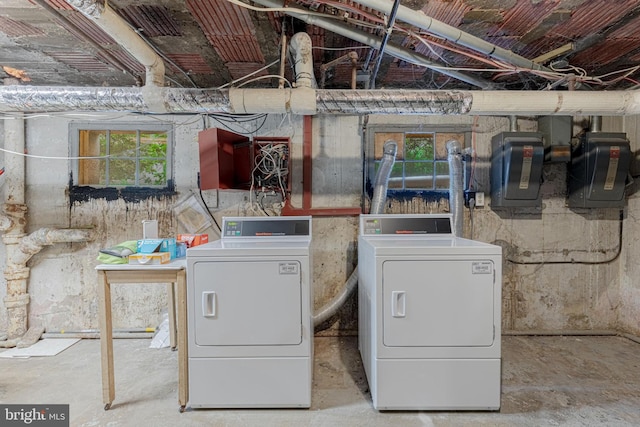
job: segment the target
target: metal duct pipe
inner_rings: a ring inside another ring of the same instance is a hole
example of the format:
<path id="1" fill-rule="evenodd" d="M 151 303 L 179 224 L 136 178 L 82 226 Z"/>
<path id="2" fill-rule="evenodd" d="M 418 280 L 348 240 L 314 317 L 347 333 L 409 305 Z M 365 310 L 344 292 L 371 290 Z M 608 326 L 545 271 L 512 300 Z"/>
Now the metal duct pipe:
<path id="1" fill-rule="evenodd" d="M 312 44 L 311 37 L 305 32 L 300 32 L 293 35 L 289 43 L 289 52 L 292 58 L 291 62 L 293 64 L 296 86 L 297 87 L 317 88 L 317 85 L 313 69 Z"/>
<path id="2" fill-rule="evenodd" d="M 385 206 L 389 178 L 396 159 L 397 149 L 397 142 L 393 140 L 387 140 L 383 146 L 383 155 L 382 160 L 375 178 L 370 211 L 371 214 L 383 214 Z"/>
<path id="3" fill-rule="evenodd" d="M 602 130 L 602 117 L 600 116 L 591 116 L 590 119 L 590 131 L 594 133 L 603 131 Z"/>
<path id="4" fill-rule="evenodd" d="M 294 90 L 266 89 L 186 89 L 153 87 L 146 91 L 133 87 L 56 87 L 19 85 L 21 86 L 0 86 L 0 112 L 55 112 L 74 111 L 195 113 L 254 113 L 287 112 L 307 115 L 320 113 L 333 114 L 476 115 L 484 116 L 533 115 L 601 115 L 616 116 L 640 114 L 640 91 L 609 91 L 593 92 L 571 91 L 490 91 L 420 90 L 327 90 L 300 88 Z M 317 107 L 311 108 L 311 99 L 315 96 Z M 259 102 L 252 99 L 259 93 L 263 95 Z M 239 95 L 232 101 L 229 96 L 234 92 Z"/>
<path id="5" fill-rule="evenodd" d="M 457 140 L 449 140 L 446 144 L 448 154 L 449 174 L 449 199 L 450 211 L 453 217 L 453 229 L 455 237 L 462 237 L 463 233 L 464 197 L 463 196 L 463 171 L 461 145 Z"/>
<path id="6" fill-rule="evenodd" d="M 337 20 L 296 12 L 296 7 L 289 5 L 284 13 L 294 17 L 308 24 L 314 25 L 337 34 L 344 36 L 350 39 L 370 46 L 379 50 L 381 45 L 381 40 L 369 33 L 355 29 Z M 384 50 L 390 55 L 408 62 L 425 66 L 445 75 L 452 77 L 483 89 L 489 89 L 493 86 L 491 82 L 457 71 L 447 69 L 446 65 L 434 63 L 430 61 L 425 57 L 410 50 L 390 43 L 389 42 Z M 254 3 L 267 7 L 281 8 L 282 3 L 275 0 L 254 0 Z M 297 9 L 304 13 L 303 9 Z"/>
<path id="7" fill-rule="evenodd" d="M 95 0 L 65 0 L 74 8 L 93 21 L 146 68 L 146 76 L 145 85 L 164 86 L 165 67 L 163 62 L 159 55 L 129 26 L 127 22 L 123 19 L 105 3 Z"/>
<path id="8" fill-rule="evenodd" d="M 496 59 L 527 69 L 547 71 L 551 70 L 532 61 L 486 41 L 428 16 L 420 11 L 416 11 L 405 6 L 400 6 L 397 12 L 397 19 L 418 27 L 430 33 L 441 37 L 452 42 L 466 47 Z M 367 7 L 375 9 L 388 15 L 392 8 L 392 2 L 388 0 L 354 0 L 355 2 Z"/>
<path id="9" fill-rule="evenodd" d="M 393 140 L 387 140 L 383 147 L 383 156 L 382 161 L 375 178 L 375 182 L 370 212 L 374 214 L 383 214 L 386 197 L 389 177 L 395 161 L 397 150 L 397 143 Z M 341 292 L 329 302 L 322 307 L 313 317 L 314 328 L 320 326 L 333 317 L 344 304 L 355 289 L 358 282 L 357 267 L 356 267 L 342 288 Z"/>
<path id="10" fill-rule="evenodd" d="M 320 309 L 313 316 L 313 320 L 314 328 L 317 328 L 322 325 L 334 316 L 347 300 L 348 298 L 356 288 L 358 283 L 357 266 L 356 267 L 351 274 L 342 288 L 342 291 Z"/>

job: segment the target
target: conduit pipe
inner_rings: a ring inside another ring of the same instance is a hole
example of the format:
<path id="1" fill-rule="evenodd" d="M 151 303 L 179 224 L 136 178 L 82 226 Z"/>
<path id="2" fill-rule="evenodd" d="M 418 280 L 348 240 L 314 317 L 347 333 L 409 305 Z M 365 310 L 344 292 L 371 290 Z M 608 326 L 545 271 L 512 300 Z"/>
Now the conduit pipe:
<path id="1" fill-rule="evenodd" d="M 463 217 L 464 213 L 463 180 L 462 147 L 458 140 L 451 140 L 446 143 L 446 147 L 448 154 L 449 176 L 449 206 L 453 221 L 453 229 L 455 237 L 463 237 Z"/>
<path id="2" fill-rule="evenodd" d="M 383 157 L 374 182 L 374 189 L 371 204 L 370 214 L 383 214 L 386 201 L 389 177 L 395 161 L 397 150 L 397 143 L 393 140 L 387 140 L 383 147 Z M 357 266 L 356 266 L 339 293 L 319 310 L 313 316 L 314 327 L 317 328 L 332 318 L 345 303 L 356 288 L 358 283 Z"/>
<path id="3" fill-rule="evenodd" d="M 522 68 L 534 70 L 547 71 L 551 70 L 517 54 L 486 41 L 428 16 L 421 11 L 414 10 L 405 6 L 400 6 L 397 12 L 397 19 L 420 28 L 430 33 L 450 41 L 454 43 L 484 54 L 492 58 L 497 59 Z M 392 10 L 393 3 L 388 0 L 354 0 L 355 2 L 387 14 Z"/>
<path id="4" fill-rule="evenodd" d="M 303 115 L 332 114 L 475 115 L 485 116 L 534 115 L 599 115 L 616 116 L 640 114 L 640 91 L 611 91 L 591 92 L 569 91 L 491 91 L 425 90 L 326 90 L 305 88 L 289 89 L 210 89 L 152 88 L 153 100 L 148 98 L 141 88 L 129 87 L 56 87 L 20 85 L 16 86 L 0 86 L 0 112 L 50 112 L 83 111 L 158 113 L 290 113 Z M 162 104 L 160 108 L 155 108 L 157 99 Z"/>
<path id="5" fill-rule="evenodd" d="M 97 0 L 67 0 L 65 1 L 94 22 L 145 67 L 146 71 L 146 76 L 145 85 L 164 86 L 165 67 L 163 62 L 159 55 L 149 46 L 144 41 L 120 16 L 103 1 Z"/>
<path id="6" fill-rule="evenodd" d="M 380 50 L 381 44 L 381 40 L 374 35 L 367 32 L 358 30 L 335 19 L 326 18 L 305 14 L 303 9 L 297 9 L 301 12 L 296 12 L 296 7 L 289 5 L 284 13 L 294 17 L 308 24 L 317 26 L 326 30 L 346 37 L 350 39 L 374 48 Z M 436 63 L 429 61 L 426 57 L 408 49 L 389 43 L 384 48 L 387 53 L 399 59 L 412 63 L 421 65 L 434 70 L 440 73 L 484 89 L 488 89 L 492 87 L 492 83 L 486 80 L 469 75 L 462 72 L 451 70 L 445 65 Z M 274 0 L 254 0 L 254 2 L 263 6 L 279 8 L 282 6 L 281 2 Z"/>
<path id="7" fill-rule="evenodd" d="M 398 8 L 400 5 L 400 0 L 394 0 L 394 2 L 390 13 L 388 16 L 386 28 L 382 39 L 378 53 L 378 56 L 371 75 L 369 88 L 375 89 L 377 76 L 383 57 L 386 46 L 393 30 L 393 26 L 395 25 L 396 16 Z"/>

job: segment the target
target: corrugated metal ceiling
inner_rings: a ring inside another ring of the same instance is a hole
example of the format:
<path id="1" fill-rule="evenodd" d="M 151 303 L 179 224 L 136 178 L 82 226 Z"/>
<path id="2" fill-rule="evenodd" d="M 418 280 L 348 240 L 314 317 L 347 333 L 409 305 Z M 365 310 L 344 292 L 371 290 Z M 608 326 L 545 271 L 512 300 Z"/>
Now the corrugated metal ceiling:
<path id="1" fill-rule="evenodd" d="M 180 26 L 172 16 L 167 8 L 162 6 L 146 5 L 131 5 L 121 9 L 122 16 L 140 30 L 145 37 L 174 36 L 182 36 Z"/>
<path id="2" fill-rule="evenodd" d="M 12 37 L 30 36 L 43 34 L 43 31 L 27 23 L 11 19 L 6 17 L 0 16 L 0 28 L 7 36 Z"/>
<path id="3" fill-rule="evenodd" d="M 280 34 L 284 20 L 288 37 L 298 31 L 307 31 L 312 37 L 314 64 L 319 77 L 320 66 L 338 58 L 360 44 L 316 26 L 305 24 L 280 12 L 267 13 L 252 11 L 224 0 L 111 0 L 107 3 L 146 38 L 148 43 L 166 59 L 168 84 L 190 86 L 215 87 L 243 77 L 280 58 Z M 564 59 L 574 71 L 596 76 L 635 67 L 640 59 L 640 2 L 635 0 L 413 0 L 404 3 L 431 17 L 528 58 L 535 58 L 570 42 L 574 43 L 574 50 L 547 60 Z M 52 81 L 69 84 L 135 84 L 134 76 L 144 77 L 144 68 L 92 22 L 74 9 L 64 0 L 45 0 L 60 16 L 55 16 L 38 5 L 42 0 L 24 1 L 24 7 L 0 7 L 0 31 L 29 55 L 29 61 L 22 61 L 16 50 L 0 49 L 0 65 L 22 68 L 21 64 L 34 64 L 33 55 L 43 55 L 42 64 L 48 64 L 52 60 L 86 72 L 81 76 L 68 73 L 49 74 L 51 66 L 32 65 L 32 84 L 46 84 Z M 464 70 L 496 84 L 496 88 L 531 89 L 547 87 L 549 77 L 527 72 L 515 73 L 494 71 L 487 57 L 397 21 L 390 42 L 410 49 L 441 66 Z M 288 5 L 338 17 L 344 24 L 381 38 L 386 23 L 384 14 L 351 0 L 289 0 Z M 385 55 L 377 80 L 386 87 L 419 87 L 470 88 L 469 84 L 431 72 Z M 326 87 L 345 88 L 351 85 L 351 65 L 339 64 L 327 72 Z M 640 79 L 640 71 L 631 69 L 629 75 L 606 86 L 591 83 L 590 90 L 634 87 Z M 367 48 L 359 48 L 359 72 L 366 75 L 365 65 L 373 65 Z M 276 87 L 278 79 L 263 79 L 251 84 Z M 274 65 L 256 75 L 277 74 L 280 65 Z M 409 29 L 419 34 L 429 46 L 403 31 Z M 96 45 L 86 45 L 86 39 L 92 40 Z M 77 43 L 68 43 L 75 36 Z"/>

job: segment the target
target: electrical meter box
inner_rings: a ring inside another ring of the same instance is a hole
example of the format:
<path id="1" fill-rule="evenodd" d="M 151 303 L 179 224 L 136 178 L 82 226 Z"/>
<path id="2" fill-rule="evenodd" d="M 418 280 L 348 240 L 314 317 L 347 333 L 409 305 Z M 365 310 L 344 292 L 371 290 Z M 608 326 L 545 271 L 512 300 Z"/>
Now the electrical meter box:
<path id="1" fill-rule="evenodd" d="M 573 208 L 596 208 L 623 207 L 625 203 L 625 186 L 631 160 L 630 145 L 625 133 L 587 132 L 580 138 L 580 143 L 572 153 L 568 176 L 568 207 Z"/>
<path id="2" fill-rule="evenodd" d="M 534 207 L 541 206 L 540 186 L 542 179 L 542 167 L 544 159 L 544 148 L 542 134 L 537 132 L 504 132 L 492 137 L 491 176 L 491 204 L 493 208 L 508 207 Z"/>

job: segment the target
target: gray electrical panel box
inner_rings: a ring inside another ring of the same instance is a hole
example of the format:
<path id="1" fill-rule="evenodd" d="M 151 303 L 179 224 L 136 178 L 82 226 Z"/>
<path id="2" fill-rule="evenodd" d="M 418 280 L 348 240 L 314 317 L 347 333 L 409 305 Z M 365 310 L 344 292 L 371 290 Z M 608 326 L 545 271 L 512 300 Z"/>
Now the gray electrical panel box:
<path id="1" fill-rule="evenodd" d="M 569 208 L 623 207 L 625 203 L 625 186 L 631 160 L 630 145 L 625 133 L 587 132 L 581 138 L 580 143 L 573 152 L 568 175 L 568 204 Z"/>
<path id="2" fill-rule="evenodd" d="M 542 167 L 544 159 L 544 150 L 542 134 L 537 132 L 504 132 L 492 137 L 491 178 L 491 207 L 535 207 L 541 205 L 540 186 L 542 179 Z"/>

